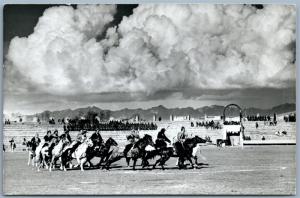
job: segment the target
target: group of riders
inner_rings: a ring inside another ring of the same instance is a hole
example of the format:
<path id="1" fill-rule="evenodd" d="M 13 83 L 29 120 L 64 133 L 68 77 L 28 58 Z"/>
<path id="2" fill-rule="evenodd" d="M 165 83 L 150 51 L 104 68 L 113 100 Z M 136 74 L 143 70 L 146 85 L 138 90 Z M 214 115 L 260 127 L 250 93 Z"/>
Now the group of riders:
<path id="1" fill-rule="evenodd" d="M 75 152 L 79 145 L 83 144 L 87 139 L 91 140 L 92 144 L 95 149 L 97 147 L 101 149 L 106 146 L 100 133 L 100 130 L 96 130 L 88 139 L 87 135 L 87 131 L 83 130 L 79 131 L 77 135 L 75 140 L 73 142 L 68 130 L 64 131 L 64 133 L 60 135 L 58 134 L 58 130 L 54 130 L 53 134 L 49 129 L 44 137 L 42 142 L 38 133 L 30 140 L 31 149 L 34 158 L 35 152 L 37 148 L 40 144 L 43 144 L 42 147 L 43 148 L 47 146 L 48 158 L 51 159 L 52 151 L 54 147 L 58 144 L 60 140 L 64 139 L 69 143 L 67 147 L 71 152 Z M 168 156 L 166 156 L 169 150 L 165 150 L 173 146 L 168 146 L 168 144 L 171 145 L 171 141 L 165 134 L 166 130 L 167 129 L 163 128 L 158 132 L 156 141 L 151 144 L 149 142 L 145 144 L 151 145 L 154 151 L 160 151 L 159 155 L 164 156 L 165 161 L 170 158 L 173 153 Z M 139 134 L 139 131 L 133 130 L 130 134 L 126 136 L 127 140 L 127 143 L 122 153 L 125 157 L 129 155 L 129 151 L 136 149 L 141 149 L 143 144 L 139 144 L 144 137 L 150 137 L 152 143 L 152 137 L 146 134 L 142 139 Z M 184 143 L 188 136 L 183 126 L 180 131 L 174 139 L 173 144 L 174 148 L 176 144 L 180 146 L 183 150 L 187 147 Z M 145 152 L 141 155 L 145 156 Z M 129 164 L 129 160 L 127 163 Z M 135 160 L 134 165 L 135 167 Z"/>

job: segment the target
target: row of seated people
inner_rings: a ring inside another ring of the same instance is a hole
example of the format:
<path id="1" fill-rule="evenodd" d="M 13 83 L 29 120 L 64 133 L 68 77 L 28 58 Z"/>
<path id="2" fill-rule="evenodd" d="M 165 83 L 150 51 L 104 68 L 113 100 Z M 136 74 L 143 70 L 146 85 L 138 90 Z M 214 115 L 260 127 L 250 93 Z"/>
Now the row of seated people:
<path id="1" fill-rule="evenodd" d="M 263 115 L 265 116 L 247 116 L 247 120 L 250 121 L 271 121 L 271 117 L 268 115 L 269 116 Z"/>
<path id="2" fill-rule="evenodd" d="M 81 129 L 90 130 L 92 130 L 90 131 L 98 129 L 101 131 L 111 131 L 130 130 L 155 130 L 157 129 L 157 125 L 153 123 L 133 123 L 117 121 L 111 121 L 107 123 L 96 123 L 92 125 L 90 123 L 86 123 L 74 122 L 70 121 L 68 124 L 64 125 L 64 130 L 77 131 Z"/>
<path id="3" fill-rule="evenodd" d="M 220 123 L 218 122 L 214 122 L 213 120 L 211 121 L 207 121 L 203 122 L 205 121 L 199 122 L 191 122 L 191 127 L 204 127 L 208 129 L 208 128 L 215 129 L 220 129 L 222 128 Z"/>

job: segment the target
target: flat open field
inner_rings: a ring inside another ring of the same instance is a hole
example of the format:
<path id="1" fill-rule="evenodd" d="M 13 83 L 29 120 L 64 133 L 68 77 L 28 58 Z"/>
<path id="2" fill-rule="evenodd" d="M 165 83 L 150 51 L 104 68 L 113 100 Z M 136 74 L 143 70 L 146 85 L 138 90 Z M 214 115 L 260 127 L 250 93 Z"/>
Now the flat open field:
<path id="1" fill-rule="evenodd" d="M 32 168 L 27 166 L 27 153 L 23 152 L 15 153 L 4 153 L 4 183 L 3 190 L 6 195 L 69 194 L 81 195 L 86 194 L 92 195 L 97 194 L 224 194 L 290 194 L 295 194 L 296 184 L 296 166 L 295 162 L 296 145 L 273 146 L 247 146 L 242 149 L 229 147 L 220 149 L 210 146 L 203 146 L 203 154 L 207 159 L 207 161 L 199 161 L 207 164 L 198 169 L 194 169 L 178 170 L 175 164 L 177 159 L 173 158 L 167 162 L 167 166 L 165 171 L 159 169 L 151 170 L 143 170 L 138 166 L 138 170 L 133 171 L 125 166 L 125 158 L 113 164 L 115 166 L 109 171 L 94 169 L 86 170 L 84 173 L 79 170 L 72 170 L 65 172 L 57 170 L 50 173 L 46 169 L 39 172 Z"/>

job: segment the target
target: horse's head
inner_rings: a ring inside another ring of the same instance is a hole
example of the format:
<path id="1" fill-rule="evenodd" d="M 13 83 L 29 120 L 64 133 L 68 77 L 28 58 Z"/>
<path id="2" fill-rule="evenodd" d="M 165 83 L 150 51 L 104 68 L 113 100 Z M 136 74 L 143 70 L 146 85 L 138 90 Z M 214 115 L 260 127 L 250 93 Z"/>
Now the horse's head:
<path id="1" fill-rule="evenodd" d="M 28 140 L 26 147 L 27 145 L 28 151 L 32 151 L 33 143 L 29 141 Z"/>
<path id="2" fill-rule="evenodd" d="M 150 145 L 154 147 L 154 143 L 152 139 L 152 136 L 151 136 L 147 134 L 145 134 L 143 138 L 143 139 L 147 145 Z"/>
<path id="3" fill-rule="evenodd" d="M 111 137 L 106 141 L 105 145 L 108 146 L 118 146 L 117 142 L 112 138 Z"/>
<path id="4" fill-rule="evenodd" d="M 64 145 L 66 145 L 70 143 L 68 139 L 65 134 L 64 134 L 60 136 L 59 141 L 60 142 Z"/>
<path id="5" fill-rule="evenodd" d="M 85 141 L 88 146 L 88 147 L 92 147 L 93 145 L 93 141 L 90 139 L 88 139 Z"/>
<path id="6" fill-rule="evenodd" d="M 196 135 L 193 139 L 194 139 L 195 143 L 206 143 L 206 140 L 201 138 L 200 137 Z"/>

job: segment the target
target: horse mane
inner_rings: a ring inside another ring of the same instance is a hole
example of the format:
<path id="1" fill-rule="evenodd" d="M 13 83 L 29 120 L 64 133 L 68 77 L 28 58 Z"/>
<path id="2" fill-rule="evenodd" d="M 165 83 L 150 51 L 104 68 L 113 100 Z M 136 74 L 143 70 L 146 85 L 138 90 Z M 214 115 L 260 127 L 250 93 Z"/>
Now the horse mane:
<path id="1" fill-rule="evenodd" d="M 194 137 L 192 138 L 186 138 L 184 142 L 184 144 L 189 144 L 194 142 L 195 138 Z"/>
<path id="2" fill-rule="evenodd" d="M 112 146 L 114 142 L 118 145 L 116 141 L 111 137 L 109 137 L 109 138 L 105 143 L 105 147 L 107 147 L 110 146 L 108 147 Z"/>
<path id="3" fill-rule="evenodd" d="M 147 134 L 146 133 L 142 139 L 151 138 L 153 137 Z"/>
<path id="4" fill-rule="evenodd" d="M 136 148 L 138 144 L 139 145 L 144 139 L 142 138 L 140 139 L 135 143 L 133 148 Z"/>

